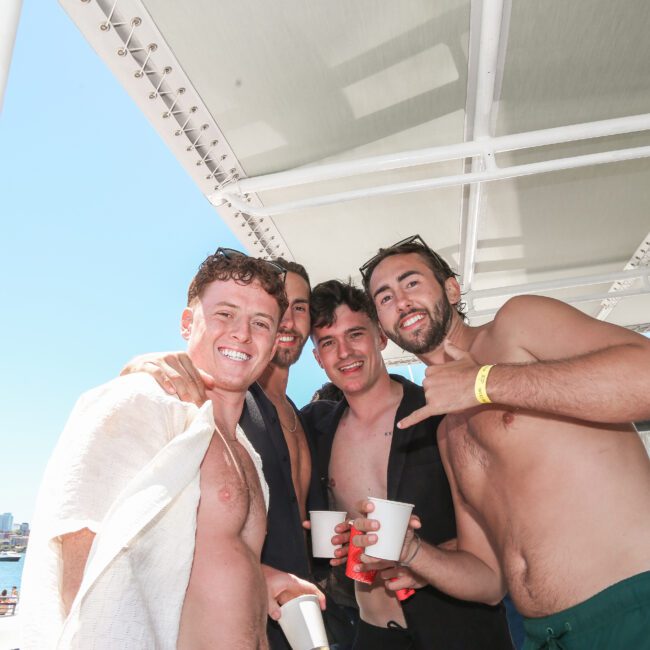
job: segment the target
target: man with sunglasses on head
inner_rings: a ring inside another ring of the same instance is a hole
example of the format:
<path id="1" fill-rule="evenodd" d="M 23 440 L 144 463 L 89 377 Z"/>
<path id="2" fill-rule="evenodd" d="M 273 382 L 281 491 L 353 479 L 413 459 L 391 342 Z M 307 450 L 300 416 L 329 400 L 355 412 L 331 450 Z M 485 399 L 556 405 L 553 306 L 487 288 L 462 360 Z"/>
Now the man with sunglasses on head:
<path id="1" fill-rule="evenodd" d="M 450 266 L 416 236 L 381 251 L 361 268 L 365 286 L 386 336 L 428 365 L 424 382 L 426 404 L 397 423 L 402 429 L 439 414 L 448 414 L 438 428 L 438 443 L 452 490 L 458 533 L 457 551 L 445 550 L 420 541 L 412 529 L 406 536 L 403 553 L 412 554 L 411 569 L 436 587 L 457 598 L 494 603 L 508 590 L 518 610 L 525 616 L 526 649 L 557 648 L 568 650 L 647 650 L 650 643 L 650 460 L 632 423 L 650 416 L 650 341 L 637 333 L 594 319 L 559 301 L 539 296 L 520 296 L 509 300 L 488 324 L 472 328 L 463 321 L 460 287 Z M 355 522 L 368 533 L 359 542 L 370 556 L 377 526 L 370 516 Z"/>
<path id="2" fill-rule="evenodd" d="M 202 263 L 189 288 L 187 306 L 181 316 L 181 334 L 187 342 L 188 358 L 214 380 L 206 391 L 208 401 L 200 408 L 170 396 L 147 374 L 134 374 L 116 379 L 85 394 L 76 405 L 49 464 L 41 490 L 25 569 L 22 618 L 26 620 L 24 649 L 69 648 L 127 649 L 158 648 L 197 650 L 217 647 L 262 650 L 268 647 L 265 633 L 268 604 L 260 557 L 265 536 L 268 492 L 259 457 L 238 425 L 247 390 L 268 365 L 277 347 L 278 325 L 287 305 L 283 270 L 263 261 L 219 249 Z"/>
<path id="3" fill-rule="evenodd" d="M 337 402 L 314 402 L 302 409 L 306 424 L 316 447 L 316 467 L 325 499 L 329 499 L 331 510 L 346 511 L 351 518 L 359 515 L 358 503 L 367 496 L 414 503 L 421 537 L 432 544 L 453 544 L 456 535 L 452 499 L 435 438 L 435 431 L 440 418 L 435 417 L 403 430 L 396 430 L 395 422 L 425 403 L 422 388 L 400 376 L 388 374 L 382 356 L 387 340 L 375 319 L 371 303 L 363 291 L 349 284 L 332 280 L 318 285 L 312 292 L 311 311 L 314 355 L 332 383 L 342 391 L 343 399 Z M 400 582 L 385 583 L 384 579 L 410 580 L 408 552 L 396 568 L 394 562 L 386 563 L 391 571 L 355 582 L 355 594 L 361 615 L 354 650 L 389 648 L 393 650 L 512 650 L 504 608 L 452 599 L 418 578 L 414 595 L 396 593 Z"/>
<path id="4" fill-rule="evenodd" d="M 308 275 L 303 265 L 280 258 L 273 262 L 286 272 L 285 284 L 288 306 L 280 320 L 276 352 L 256 383 L 251 386 L 246 398 L 240 424 L 254 448 L 260 455 L 269 489 L 270 498 L 267 522 L 267 533 L 262 551 L 263 570 L 270 585 L 268 636 L 271 650 L 291 650 L 278 624 L 279 604 L 298 591 L 308 592 L 312 569 L 302 522 L 307 519 L 307 503 L 314 510 L 324 509 L 316 473 L 312 473 L 312 455 L 299 412 L 286 393 L 290 369 L 298 360 L 309 335 L 310 327 L 309 307 L 311 289 Z M 206 399 L 206 394 L 214 379 L 194 366 L 190 357 L 182 352 L 143 354 L 127 363 L 121 374 L 144 372 L 151 374 L 168 393 L 201 406 Z M 332 635 L 340 640 L 353 635 L 353 622 L 346 611 L 339 609 L 330 601 L 326 611 L 326 622 Z M 347 541 L 347 536 L 342 536 L 340 543 Z"/>

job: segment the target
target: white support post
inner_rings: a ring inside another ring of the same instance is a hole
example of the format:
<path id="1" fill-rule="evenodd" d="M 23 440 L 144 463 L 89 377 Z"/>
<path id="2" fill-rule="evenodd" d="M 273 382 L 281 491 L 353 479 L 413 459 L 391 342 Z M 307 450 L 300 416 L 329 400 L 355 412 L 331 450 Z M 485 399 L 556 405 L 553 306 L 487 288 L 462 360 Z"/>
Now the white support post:
<path id="1" fill-rule="evenodd" d="M 470 48 L 468 78 L 468 106 L 473 115 L 466 115 L 465 139 L 481 142 L 491 137 L 491 126 L 495 117 L 493 113 L 496 87 L 504 61 L 504 53 L 507 34 L 503 34 L 504 12 L 504 0 L 484 0 L 479 4 L 478 0 L 473 0 L 472 11 L 478 11 L 480 5 L 480 32 L 477 44 L 470 30 Z M 464 291 L 471 289 L 473 279 L 483 190 L 482 183 L 474 183 L 469 186 L 467 202 L 463 202 L 461 218 L 460 251 L 460 271 Z M 471 163 L 471 174 L 494 168 L 494 153 L 485 151 L 482 157 L 473 159 Z M 472 19 L 471 30 L 475 30 L 478 26 Z M 470 69 L 474 63 L 477 67 L 476 74 Z M 473 100 L 469 100 L 471 92 L 475 94 Z M 510 5 L 509 1 L 506 10 L 509 15 Z"/>
<path id="2" fill-rule="evenodd" d="M 0 113 L 3 105 L 5 91 L 9 74 L 13 51 L 22 5 L 22 0 L 2 0 L 0 3 Z"/>

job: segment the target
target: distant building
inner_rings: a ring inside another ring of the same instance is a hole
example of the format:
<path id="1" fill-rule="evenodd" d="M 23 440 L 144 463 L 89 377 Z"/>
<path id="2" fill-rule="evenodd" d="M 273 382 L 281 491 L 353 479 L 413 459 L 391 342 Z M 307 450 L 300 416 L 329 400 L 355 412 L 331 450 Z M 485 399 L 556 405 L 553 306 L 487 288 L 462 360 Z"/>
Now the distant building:
<path id="1" fill-rule="evenodd" d="M 5 513 L 0 516 L 0 532 L 11 532 L 13 529 L 13 515 L 10 513 Z"/>
<path id="2" fill-rule="evenodd" d="M 30 530 L 29 525 L 30 524 L 26 522 L 22 522 L 19 527 L 19 531 L 18 531 L 20 535 L 29 535 Z"/>

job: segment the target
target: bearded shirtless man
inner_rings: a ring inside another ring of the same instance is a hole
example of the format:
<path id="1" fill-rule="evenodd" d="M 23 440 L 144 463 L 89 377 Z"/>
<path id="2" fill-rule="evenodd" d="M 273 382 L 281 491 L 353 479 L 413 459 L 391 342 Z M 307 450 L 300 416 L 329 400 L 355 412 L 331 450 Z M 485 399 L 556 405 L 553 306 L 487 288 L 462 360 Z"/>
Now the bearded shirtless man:
<path id="1" fill-rule="evenodd" d="M 202 409 L 167 395 L 150 377 L 141 373 L 119 378 L 87 394 L 79 402 L 54 453 L 43 484 L 26 571 L 25 602 L 29 633 L 24 648 L 117 648 L 138 650 L 147 647 L 188 650 L 215 648 L 266 650 L 267 598 L 259 557 L 265 537 L 267 492 L 259 458 L 238 426 L 247 388 L 260 376 L 275 352 L 279 320 L 287 305 L 282 270 L 264 261 L 221 249 L 203 262 L 188 291 L 188 305 L 181 317 L 181 332 L 188 344 L 188 355 L 195 365 L 215 379 Z"/>
<path id="2" fill-rule="evenodd" d="M 447 551 L 423 543 L 410 567 L 437 587 L 455 597 L 494 603 L 508 590 L 520 612 L 526 616 L 527 648 L 650 649 L 650 460 L 631 422 L 650 416 L 650 341 L 634 332 L 593 319 L 563 303 L 545 297 L 521 296 L 508 301 L 489 324 L 469 328 L 457 309 L 461 299 L 460 287 L 448 265 L 416 236 L 380 252 L 362 268 L 365 286 L 387 336 L 405 349 L 413 352 L 428 366 L 424 383 L 427 404 L 401 421 L 403 428 L 435 414 L 449 413 L 438 429 L 439 446 L 452 489 L 458 532 L 458 551 Z M 368 519 L 357 522 L 367 530 L 377 530 L 377 522 Z M 359 545 L 370 545 L 377 538 L 370 533 Z M 408 550 L 413 546 L 412 531 L 404 542 Z"/>

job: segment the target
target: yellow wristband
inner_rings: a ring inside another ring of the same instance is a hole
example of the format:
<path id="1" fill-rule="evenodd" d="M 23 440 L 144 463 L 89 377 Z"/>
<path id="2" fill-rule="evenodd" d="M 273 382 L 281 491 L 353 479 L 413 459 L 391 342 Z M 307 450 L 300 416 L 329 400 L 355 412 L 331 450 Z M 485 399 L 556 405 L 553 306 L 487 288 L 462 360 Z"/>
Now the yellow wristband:
<path id="1" fill-rule="evenodd" d="M 475 396 L 478 402 L 482 404 L 488 404 L 492 402 L 488 395 L 487 390 L 487 382 L 488 376 L 493 365 L 483 365 L 478 371 L 476 377 L 474 391 L 475 389 Z"/>

